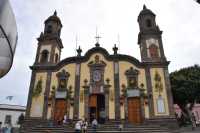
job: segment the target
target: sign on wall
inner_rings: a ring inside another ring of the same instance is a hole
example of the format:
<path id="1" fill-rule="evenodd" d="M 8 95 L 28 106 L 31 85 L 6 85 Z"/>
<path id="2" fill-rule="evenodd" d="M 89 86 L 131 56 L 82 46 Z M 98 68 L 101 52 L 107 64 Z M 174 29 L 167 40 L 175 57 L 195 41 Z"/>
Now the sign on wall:
<path id="1" fill-rule="evenodd" d="M 138 89 L 134 89 L 132 90 L 127 90 L 127 97 L 139 97 L 140 95 L 140 90 Z"/>
<path id="2" fill-rule="evenodd" d="M 62 99 L 66 98 L 67 94 L 67 92 L 65 91 L 56 91 L 55 98 L 59 99 L 63 98 Z"/>

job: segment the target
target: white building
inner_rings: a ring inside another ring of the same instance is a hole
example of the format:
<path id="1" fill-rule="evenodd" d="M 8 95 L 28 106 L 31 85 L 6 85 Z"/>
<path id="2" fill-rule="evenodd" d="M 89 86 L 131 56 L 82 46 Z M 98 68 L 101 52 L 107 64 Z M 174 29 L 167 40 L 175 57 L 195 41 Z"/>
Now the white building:
<path id="1" fill-rule="evenodd" d="M 17 124 L 19 116 L 23 113 L 24 115 L 25 113 L 26 108 L 25 106 L 15 105 L 4 104 L 0 104 L 0 122 L 2 122 L 2 127 L 4 127 L 6 122 L 10 122 L 11 123 L 13 127 L 19 127 L 19 125 Z"/>

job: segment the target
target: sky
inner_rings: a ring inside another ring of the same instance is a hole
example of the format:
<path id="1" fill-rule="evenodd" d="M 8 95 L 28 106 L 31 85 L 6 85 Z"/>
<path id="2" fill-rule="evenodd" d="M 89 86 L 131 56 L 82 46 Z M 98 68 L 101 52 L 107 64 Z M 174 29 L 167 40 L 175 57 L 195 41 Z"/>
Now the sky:
<path id="1" fill-rule="evenodd" d="M 144 4 L 156 14 L 156 21 L 163 33 L 163 44 L 166 57 L 170 61 L 169 70 L 171 72 L 179 69 L 185 67 L 200 63 L 200 56 L 199 52 L 200 46 L 200 5 L 193 0 L 166 0 L 55 0 L 10 0 L 16 19 L 18 31 L 18 42 L 15 54 L 13 65 L 9 73 L 0 80 L 0 103 L 6 103 L 26 105 L 28 94 L 31 75 L 31 71 L 29 67 L 33 64 L 36 56 L 37 41 L 36 39 L 44 29 L 44 21 L 56 10 L 62 22 L 63 26 L 61 36 L 63 42 L 64 48 L 62 51 L 62 59 L 75 55 L 76 42 L 83 50 L 83 54 L 95 45 L 96 28 L 100 38 L 100 45 L 108 50 L 111 54 L 113 53 L 112 48 L 114 44 L 118 45 L 120 54 L 127 54 L 135 57 L 140 60 L 140 55 L 139 46 L 137 43 L 137 39 L 139 28 L 137 21 L 137 18 Z M 6 100 L 6 96 L 14 96 L 11 101 Z"/>

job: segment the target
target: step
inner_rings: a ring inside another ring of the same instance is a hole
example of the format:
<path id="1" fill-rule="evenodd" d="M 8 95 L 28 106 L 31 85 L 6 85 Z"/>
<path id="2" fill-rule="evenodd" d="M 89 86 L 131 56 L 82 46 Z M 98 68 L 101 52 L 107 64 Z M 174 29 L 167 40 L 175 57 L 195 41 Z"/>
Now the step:
<path id="1" fill-rule="evenodd" d="M 133 133 L 176 133 L 171 131 L 169 129 L 165 127 L 161 127 L 157 125 L 137 125 L 125 124 L 125 125 L 122 131 L 119 130 L 118 125 L 119 124 L 102 124 L 104 125 L 99 125 L 99 126 L 96 131 L 98 133 Z M 38 125 L 39 126 L 32 127 L 30 126 L 25 128 L 20 132 L 23 133 L 47 133 L 47 131 L 51 131 L 51 133 L 70 133 L 74 132 L 74 125 L 55 125 L 51 126 L 45 125 L 44 126 Z M 88 133 L 92 133 L 93 131 L 93 130 L 90 124 L 88 127 Z M 175 132 L 177 133 L 179 132 Z"/>

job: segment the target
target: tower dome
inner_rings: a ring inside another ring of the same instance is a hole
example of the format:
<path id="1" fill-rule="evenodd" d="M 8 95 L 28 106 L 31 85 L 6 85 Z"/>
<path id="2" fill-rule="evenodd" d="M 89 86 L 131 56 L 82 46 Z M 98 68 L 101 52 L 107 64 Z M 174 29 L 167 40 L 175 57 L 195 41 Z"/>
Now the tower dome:
<path id="1" fill-rule="evenodd" d="M 149 9 L 148 10 L 145 4 L 143 5 L 143 9 L 139 14 L 139 16 L 143 15 L 147 15 L 148 14 L 149 15 L 150 14 L 154 16 L 156 15 Z"/>
<path id="2" fill-rule="evenodd" d="M 57 11 L 55 11 L 53 15 L 49 17 L 45 20 L 45 24 L 49 22 L 50 21 L 54 21 L 61 25 L 62 26 L 61 20 L 60 19 L 57 15 Z"/>

